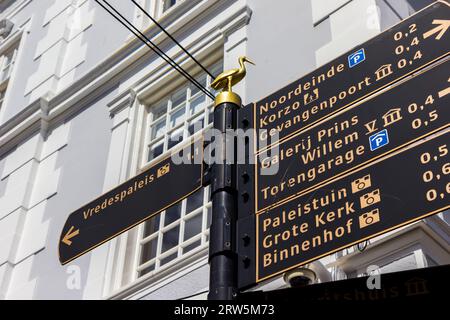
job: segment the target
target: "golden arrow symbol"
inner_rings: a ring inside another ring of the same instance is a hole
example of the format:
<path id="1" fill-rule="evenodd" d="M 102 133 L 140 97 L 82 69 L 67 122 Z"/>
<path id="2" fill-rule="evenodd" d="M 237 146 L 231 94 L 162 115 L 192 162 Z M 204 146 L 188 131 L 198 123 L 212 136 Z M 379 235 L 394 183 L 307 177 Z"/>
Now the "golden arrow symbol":
<path id="1" fill-rule="evenodd" d="M 76 229 L 72 226 L 64 237 L 63 236 L 62 242 L 67 245 L 70 246 L 71 246 L 72 243 L 71 239 L 76 236 L 79 235 L 79 229 L 78 229 L 74 231 L 72 230 Z"/>
<path id="2" fill-rule="evenodd" d="M 431 30 L 423 34 L 424 39 L 426 39 L 436 34 L 436 33 L 440 33 L 436 36 L 436 40 L 440 40 L 443 36 L 450 26 L 450 20 L 435 20 L 431 23 L 434 25 L 438 25 L 438 26 Z"/>
<path id="3" fill-rule="evenodd" d="M 449 93 L 450 95 L 450 87 L 447 88 L 443 90 L 438 93 L 439 94 L 439 98 L 442 98 L 448 95 Z M 449 84 L 450 82 L 450 77 L 448 80 Z"/>

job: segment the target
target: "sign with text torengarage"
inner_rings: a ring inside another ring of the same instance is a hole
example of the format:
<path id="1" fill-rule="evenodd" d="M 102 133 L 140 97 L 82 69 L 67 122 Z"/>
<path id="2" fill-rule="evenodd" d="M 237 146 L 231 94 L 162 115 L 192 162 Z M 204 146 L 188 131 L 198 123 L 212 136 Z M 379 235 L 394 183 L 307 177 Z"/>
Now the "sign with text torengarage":
<path id="1" fill-rule="evenodd" d="M 194 141 L 188 145 L 173 152 L 171 156 L 160 160 L 142 173 L 117 187 L 72 213 L 67 220 L 60 236 L 59 249 L 59 261 L 64 265 L 100 245 L 139 224 L 175 204 L 202 187 L 203 167 L 203 138 Z"/>
<path id="2" fill-rule="evenodd" d="M 256 217 L 256 282 L 259 282 L 337 251 L 439 212 L 449 209 L 450 189 L 450 131 L 445 132 L 398 154 L 392 154 L 388 158 L 328 183 L 320 188 L 280 204 Z"/>
<path id="3" fill-rule="evenodd" d="M 361 104 L 352 106 L 344 112 L 304 132 L 295 135 L 261 153 L 256 155 L 255 168 L 255 212 L 262 212 L 279 203 L 317 188 L 324 183 L 426 137 L 449 126 L 450 113 L 448 89 L 450 85 L 449 80 L 450 60 L 447 60 L 426 71 Z"/>
<path id="4" fill-rule="evenodd" d="M 255 137 L 255 151 L 259 152 L 277 142 L 272 139 L 275 134 L 279 135 L 280 142 L 306 129 L 321 120 L 382 89 L 448 55 L 450 47 L 450 4 L 446 1 L 438 1 L 367 42 L 351 50 L 338 58 L 254 104 L 251 108 L 253 112 L 248 116 L 258 133 Z"/>

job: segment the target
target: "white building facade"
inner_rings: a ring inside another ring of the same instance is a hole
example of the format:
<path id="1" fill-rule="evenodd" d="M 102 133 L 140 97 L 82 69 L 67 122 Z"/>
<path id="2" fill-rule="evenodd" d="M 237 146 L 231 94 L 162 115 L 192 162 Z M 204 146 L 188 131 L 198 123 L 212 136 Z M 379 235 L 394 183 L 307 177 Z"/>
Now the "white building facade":
<path id="1" fill-rule="evenodd" d="M 162 157 L 181 140 L 201 133 L 199 128 L 211 128 L 213 101 L 188 82 L 111 16 L 93 0 L 4 0 L 0 5 L 0 299 L 178 299 L 186 297 L 205 299 L 209 281 L 208 248 L 211 207 L 208 186 L 157 216 L 63 267 L 58 261 L 58 242 L 63 225 L 69 214 L 100 195 L 134 176 Z M 420 0 L 139 0 L 142 6 L 154 17 L 213 74 L 236 66 L 238 56 L 246 55 L 258 64 L 236 88 L 245 104 L 256 101 L 385 30 L 434 1 Z M 383 273 L 450 263 L 450 215 L 444 212 L 369 241 L 364 248 L 350 248 L 322 259 L 314 267 L 320 269 L 319 281 L 339 280 L 364 274 L 369 265 L 378 265 Z M 206 87 L 213 80 L 130 1 L 110 0 L 111 4 L 155 43 Z M 269 290 L 286 286 L 281 277 L 257 288 Z"/>

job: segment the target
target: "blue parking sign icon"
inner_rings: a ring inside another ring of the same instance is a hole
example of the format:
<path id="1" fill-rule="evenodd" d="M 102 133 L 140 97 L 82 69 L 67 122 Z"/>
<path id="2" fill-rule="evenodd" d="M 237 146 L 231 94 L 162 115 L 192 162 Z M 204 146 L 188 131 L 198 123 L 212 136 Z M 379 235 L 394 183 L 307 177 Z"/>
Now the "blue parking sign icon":
<path id="1" fill-rule="evenodd" d="M 348 56 L 348 59 L 349 67 L 352 68 L 357 65 L 361 63 L 366 60 L 365 50 L 363 49 L 361 49 L 356 52 Z"/>
<path id="2" fill-rule="evenodd" d="M 374 151 L 388 144 L 389 144 L 389 140 L 388 131 L 385 129 L 369 137 L 370 147 L 371 151 Z"/>

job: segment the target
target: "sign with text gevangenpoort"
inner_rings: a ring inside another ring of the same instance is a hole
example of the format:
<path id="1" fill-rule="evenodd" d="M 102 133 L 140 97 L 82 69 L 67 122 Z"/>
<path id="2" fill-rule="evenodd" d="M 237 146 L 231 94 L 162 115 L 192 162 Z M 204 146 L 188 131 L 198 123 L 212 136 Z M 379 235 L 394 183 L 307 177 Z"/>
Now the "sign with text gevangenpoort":
<path id="1" fill-rule="evenodd" d="M 321 120 L 382 89 L 448 55 L 450 47 L 449 29 L 450 25 L 450 4 L 446 1 L 438 1 L 386 31 L 372 39 L 354 48 L 338 58 L 250 106 L 253 112 L 249 112 L 248 119 L 257 131 L 255 138 L 255 153 L 279 142 L 271 140 L 274 133 L 278 134 L 280 142 L 306 129 Z"/>
<path id="2" fill-rule="evenodd" d="M 320 188 L 280 204 L 269 210 L 256 216 L 256 282 L 262 281 L 296 267 L 408 224 L 439 212 L 447 210 L 450 206 L 450 134 L 448 130 L 444 133 L 398 154 L 391 155 L 386 159 L 325 185 Z"/>
<path id="3" fill-rule="evenodd" d="M 177 148 L 172 154 L 152 165 L 140 174 L 117 187 L 72 213 L 67 220 L 62 231 L 59 242 L 59 261 L 64 265 L 100 245 L 150 218 L 187 197 L 202 187 L 203 173 L 203 138 L 200 138 L 181 148 Z"/>
<path id="4" fill-rule="evenodd" d="M 303 132 L 293 136 L 255 156 L 255 209 L 257 213 L 265 211 L 270 207 L 317 188 L 324 183 L 426 137 L 450 126 L 449 89 L 449 80 L 450 60 L 446 60 L 411 79 L 396 86 L 369 100 L 351 107 L 345 111 Z"/>

